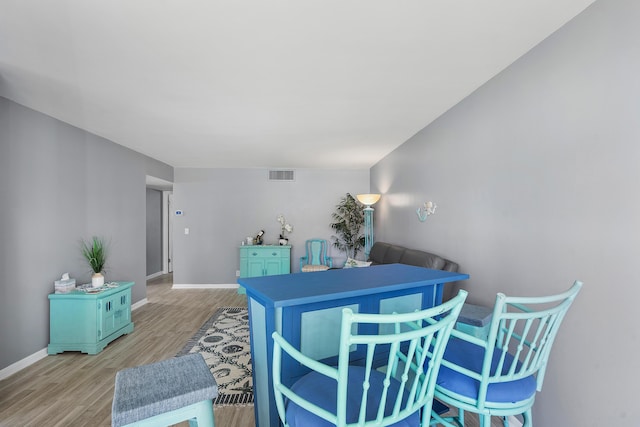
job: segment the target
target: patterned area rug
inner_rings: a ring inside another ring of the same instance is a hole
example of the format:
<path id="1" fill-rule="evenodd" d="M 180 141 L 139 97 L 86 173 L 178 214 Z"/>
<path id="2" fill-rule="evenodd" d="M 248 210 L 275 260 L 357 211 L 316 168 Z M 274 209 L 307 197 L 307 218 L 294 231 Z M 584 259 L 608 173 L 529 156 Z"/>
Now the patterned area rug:
<path id="1" fill-rule="evenodd" d="M 203 356 L 218 384 L 218 397 L 214 400 L 214 405 L 249 405 L 254 403 L 250 346 L 249 321 L 248 310 L 244 308 L 230 307 L 224 307 L 217 310 L 212 316 L 189 341 L 183 349 L 177 356 L 200 352 Z"/>

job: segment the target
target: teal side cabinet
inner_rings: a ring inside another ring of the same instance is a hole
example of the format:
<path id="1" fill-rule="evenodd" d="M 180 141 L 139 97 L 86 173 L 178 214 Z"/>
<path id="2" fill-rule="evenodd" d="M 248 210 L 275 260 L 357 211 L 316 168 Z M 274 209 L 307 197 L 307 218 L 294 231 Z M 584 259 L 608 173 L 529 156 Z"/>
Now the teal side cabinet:
<path id="1" fill-rule="evenodd" d="M 131 289 L 134 282 L 119 282 L 117 287 L 93 294 L 87 293 L 77 290 L 64 294 L 52 294 L 48 296 L 50 303 L 50 342 L 48 346 L 48 354 L 55 354 L 67 351 L 78 351 L 90 354 L 96 354 L 103 350 L 106 345 L 117 338 L 133 331 L 134 325 L 131 320 Z"/>
<path id="2" fill-rule="evenodd" d="M 291 270 L 290 254 L 291 250 L 291 245 L 278 246 L 274 245 L 248 245 L 240 247 L 240 278 L 258 277 L 285 274 L 289 274 Z M 238 287 L 238 293 L 243 294 L 245 293 L 244 287 Z"/>

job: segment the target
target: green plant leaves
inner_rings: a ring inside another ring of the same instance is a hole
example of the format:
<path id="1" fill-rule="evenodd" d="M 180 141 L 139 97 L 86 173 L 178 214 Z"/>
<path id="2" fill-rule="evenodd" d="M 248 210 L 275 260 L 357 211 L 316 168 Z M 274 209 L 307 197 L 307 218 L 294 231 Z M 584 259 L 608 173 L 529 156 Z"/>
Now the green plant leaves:
<path id="1" fill-rule="evenodd" d="M 348 193 L 346 193 L 345 197 L 341 199 L 335 210 L 332 214 L 332 218 L 334 222 L 329 225 L 335 231 L 336 235 L 332 236 L 332 242 L 334 247 L 346 253 L 348 257 L 355 258 L 358 252 L 364 247 L 365 241 L 364 235 L 360 233 L 364 224 L 364 214 L 363 207 L 357 202 L 355 198 Z"/>
<path id="2" fill-rule="evenodd" d="M 93 236 L 89 241 L 81 240 L 81 252 L 83 256 L 87 261 L 91 269 L 95 273 L 102 273 L 105 268 L 107 256 L 106 241 L 101 237 Z"/>

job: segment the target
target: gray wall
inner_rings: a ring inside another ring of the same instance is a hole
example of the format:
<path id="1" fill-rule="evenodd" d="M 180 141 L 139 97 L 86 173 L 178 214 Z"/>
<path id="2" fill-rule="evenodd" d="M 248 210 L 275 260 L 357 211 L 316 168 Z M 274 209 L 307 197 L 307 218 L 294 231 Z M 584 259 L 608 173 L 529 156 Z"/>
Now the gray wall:
<path id="1" fill-rule="evenodd" d="M 163 266 L 162 241 L 162 192 L 157 190 L 147 188 L 146 193 L 146 272 L 147 276 L 160 272 L 162 272 Z"/>
<path id="2" fill-rule="evenodd" d="M 0 355 L 0 370 L 46 347 L 49 333 L 49 309 L 47 295 L 53 291 L 53 281 L 68 271 L 80 284 L 90 281 L 89 270 L 79 253 L 79 240 L 94 235 L 104 236 L 110 240 L 110 255 L 107 266 L 106 280 L 134 280 L 133 301 L 137 302 L 146 296 L 145 281 L 146 272 L 145 241 L 145 176 L 150 173 L 169 181 L 173 179 L 172 168 L 133 151 L 0 97 L 0 243 Z"/>
<path id="3" fill-rule="evenodd" d="M 174 172 L 174 168 L 167 164 L 159 161 L 147 156 L 143 156 L 144 158 L 144 166 L 146 171 L 146 175 L 161 179 L 167 182 L 173 182 Z"/>
<path id="4" fill-rule="evenodd" d="M 281 225 L 275 219 L 282 213 L 295 229 L 288 236 L 292 245 L 292 272 L 299 271 L 299 257 L 304 255 L 304 243 L 306 239 L 318 237 L 329 240 L 332 234 L 330 227 L 331 215 L 338 201 L 348 192 L 354 194 L 369 191 L 369 170 L 322 170 L 302 169 L 296 170 L 296 180 L 292 182 L 271 182 L 267 180 L 268 171 L 264 169 L 191 169 L 175 168 L 173 209 L 184 210 L 184 216 L 174 217 L 174 283 L 179 284 L 234 284 L 237 280 L 235 273 L 239 269 L 238 248 L 242 240 L 249 236 L 255 236 L 260 229 L 265 229 L 265 243 L 277 243 Z M 330 252 L 338 263 L 344 263 L 345 255 L 332 248 Z M 185 227 L 190 229 L 190 235 L 183 234 Z"/>
<path id="5" fill-rule="evenodd" d="M 640 426 L 640 407 L 637 403 L 637 359 L 640 349 L 635 321 L 640 291 L 635 281 L 639 256 L 640 200 L 637 196 L 640 176 L 640 2 L 629 0 L 599 1 L 379 163 L 371 171 L 372 190 L 384 193 L 376 211 L 376 238 L 433 251 L 457 261 L 472 278 L 464 283 L 471 301 L 492 304 L 496 291 L 521 295 L 539 295 L 566 290 L 576 278 L 586 283 L 557 338 L 542 392 L 534 405 L 534 420 L 538 426 Z M 424 200 L 433 200 L 439 206 L 436 214 L 420 224 L 414 211 Z"/>

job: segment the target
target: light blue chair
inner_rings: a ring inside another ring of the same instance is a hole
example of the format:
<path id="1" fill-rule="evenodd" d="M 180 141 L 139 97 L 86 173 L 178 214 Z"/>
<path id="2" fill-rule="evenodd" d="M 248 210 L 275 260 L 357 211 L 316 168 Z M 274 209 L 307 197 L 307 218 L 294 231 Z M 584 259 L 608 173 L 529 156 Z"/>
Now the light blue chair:
<path id="1" fill-rule="evenodd" d="M 443 358 L 434 396 L 448 406 L 458 408 L 458 417 L 443 417 L 432 411 L 432 425 L 464 426 L 464 411 L 470 411 L 478 414 L 481 427 L 491 427 L 491 416 L 501 417 L 504 425 L 508 427 L 508 416 L 522 415 L 525 427 L 533 426 L 531 411 L 537 391 L 541 391 L 548 358 L 556 335 L 564 317 L 582 286 L 582 282 L 576 281 L 568 291 L 557 295 L 541 297 L 508 297 L 501 293 L 497 295 L 487 339 L 482 339 L 454 330 Z"/>
<path id="2" fill-rule="evenodd" d="M 310 239 L 305 242 L 306 255 L 300 258 L 300 271 L 304 272 L 323 271 L 333 267 L 332 257 L 327 256 L 328 244 L 326 240 L 322 239 Z"/>
<path id="3" fill-rule="evenodd" d="M 400 314 L 370 314 L 354 313 L 348 307 L 342 310 L 339 351 L 336 367 L 309 358 L 293 347 L 278 332 L 274 333 L 273 382 L 275 400 L 279 416 L 285 427 L 354 426 L 387 426 L 392 425 L 396 427 L 429 425 L 434 388 L 441 358 L 455 322 L 467 295 L 466 291 L 461 291 L 458 295 L 447 303 L 426 310 Z M 283 357 L 290 357 L 311 370 L 292 385 L 281 383 L 281 363 Z"/>

